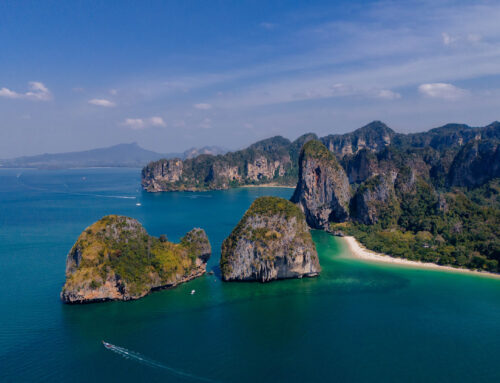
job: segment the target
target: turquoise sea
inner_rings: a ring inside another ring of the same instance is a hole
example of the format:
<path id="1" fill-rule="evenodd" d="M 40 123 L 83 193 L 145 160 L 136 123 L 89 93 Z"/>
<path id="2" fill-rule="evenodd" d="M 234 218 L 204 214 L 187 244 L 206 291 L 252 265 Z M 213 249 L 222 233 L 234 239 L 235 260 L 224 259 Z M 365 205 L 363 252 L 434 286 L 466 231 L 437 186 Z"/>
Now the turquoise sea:
<path id="1" fill-rule="evenodd" d="M 500 280 L 478 276 L 367 263 L 350 258 L 343 241 L 320 232 L 313 232 L 323 270 L 319 278 L 268 283 L 221 283 L 217 269 L 221 243 L 254 199 L 261 195 L 291 196 L 292 189 L 252 188 L 200 193 L 176 193 L 148 194 L 140 190 L 140 169 L 95 169 L 48 171 L 2 169 L 0 173 L 0 382 L 66 381 L 71 382 L 197 382 L 500 382 Z M 205 228 L 214 252 L 207 268 L 216 272 L 174 289 L 155 293 L 139 301 L 67 306 L 59 301 L 59 292 L 63 284 L 66 255 L 82 230 L 102 216 L 111 213 L 136 217 L 152 235 L 166 234 L 172 240 L 177 240 L 194 226 Z M 112 350 L 104 349 L 101 339 L 118 346 Z"/>

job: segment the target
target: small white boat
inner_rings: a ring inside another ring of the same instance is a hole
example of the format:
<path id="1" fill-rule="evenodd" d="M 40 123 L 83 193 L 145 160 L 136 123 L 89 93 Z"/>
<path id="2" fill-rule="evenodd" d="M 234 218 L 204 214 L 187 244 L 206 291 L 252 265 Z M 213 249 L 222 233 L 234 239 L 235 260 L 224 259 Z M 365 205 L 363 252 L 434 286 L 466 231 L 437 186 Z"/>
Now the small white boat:
<path id="1" fill-rule="evenodd" d="M 136 206 L 141 206 L 141 203 L 136 203 Z"/>
<path id="2" fill-rule="evenodd" d="M 189 294 L 194 295 L 196 291 L 194 289 L 190 291 L 192 292 Z"/>
<path id="3" fill-rule="evenodd" d="M 112 345 L 108 343 L 103 340 L 102 342 L 105 348 L 110 349 L 112 348 Z"/>

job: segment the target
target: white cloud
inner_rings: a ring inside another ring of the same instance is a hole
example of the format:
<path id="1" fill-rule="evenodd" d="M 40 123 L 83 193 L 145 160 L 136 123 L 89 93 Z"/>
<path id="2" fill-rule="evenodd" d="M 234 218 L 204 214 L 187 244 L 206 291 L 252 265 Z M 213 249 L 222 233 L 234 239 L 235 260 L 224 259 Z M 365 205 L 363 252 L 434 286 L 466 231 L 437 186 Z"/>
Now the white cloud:
<path id="1" fill-rule="evenodd" d="M 29 83 L 30 87 L 31 90 L 25 93 L 24 95 L 25 97 L 30 99 L 46 101 L 51 99 L 52 95 L 48 89 L 43 83 L 34 81 Z"/>
<path id="2" fill-rule="evenodd" d="M 140 130 L 145 128 L 147 126 L 146 125 L 143 119 L 139 118 L 126 118 L 123 124 L 126 126 L 127 126 L 134 130 Z"/>
<path id="3" fill-rule="evenodd" d="M 448 46 L 449 45 L 453 44 L 456 40 L 456 38 L 451 36 L 451 35 L 445 32 L 443 32 L 442 35 L 442 40 L 443 44 Z"/>
<path id="4" fill-rule="evenodd" d="M 400 99 L 401 98 L 401 94 L 394 92 L 390 90 L 383 89 L 377 92 L 377 97 L 380 98 L 390 100 Z"/>
<path id="5" fill-rule="evenodd" d="M 466 91 L 451 84 L 445 83 L 430 83 L 426 84 L 421 84 L 418 88 L 419 92 L 424 95 L 433 98 L 438 98 L 450 100 L 454 100 L 460 98 L 466 94 Z"/>
<path id="6" fill-rule="evenodd" d="M 154 116 L 149 119 L 150 126 L 156 126 L 165 127 L 166 125 L 166 124 L 163 118 L 158 116 Z"/>
<path id="7" fill-rule="evenodd" d="M 388 103 L 395 104 L 387 121 L 397 115 L 414 114 L 415 99 L 420 97 L 422 110 L 442 105 L 437 97 L 452 99 L 465 92 L 425 86 L 418 92 L 406 91 L 419 89 L 419 85 L 441 83 L 458 85 L 464 83 L 471 89 L 471 97 L 462 97 L 463 104 L 481 96 L 472 80 L 493 75 L 500 75 L 500 7 L 459 7 L 451 9 L 436 3 L 418 7 L 399 6 L 392 2 L 377 2 L 376 8 L 363 7 L 361 18 L 320 18 L 322 25 L 315 23 L 298 23 L 288 30 L 291 20 L 280 21 L 280 25 L 287 25 L 287 39 L 272 41 L 284 45 L 275 56 L 260 55 L 269 47 L 260 45 L 226 48 L 235 50 L 249 60 L 241 60 L 230 69 L 212 73 L 201 70 L 190 72 L 187 65 L 170 81 L 164 77 L 151 78 L 146 83 L 134 81 L 130 84 L 120 84 L 120 90 L 135 101 L 139 99 L 149 101 L 158 98 L 164 104 L 176 104 L 169 119 L 169 126 L 174 126 L 179 119 L 185 118 L 188 128 L 199 128 L 204 116 L 221 109 L 234 120 L 234 126 L 242 126 L 248 118 L 262 118 L 255 122 L 256 129 L 266 129 L 270 124 L 262 117 L 273 114 L 265 106 L 281 103 L 279 111 L 312 110 L 328 104 L 331 113 L 343 113 L 342 107 L 359 117 L 359 107 L 373 107 L 372 114 L 379 116 L 381 104 Z M 212 125 L 218 129 L 226 129 L 221 116 Z M 462 111 L 460 101 L 447 104 L 451 108 Z M 139 112 L 144 124 L 150 113 Z M 479 37 L 468 37 L 472 33 L 480 35 L 480 43 L 473 44 Z M 188 92 L 186 96 L 176 97 L 180 91 Z M 487 115 L 478 109 L 475 115 Z M 319 127 L 324 122 L 317 118 L 316 122 Z M 209 68 L 217 68 L 217 61 Z M 214 105 L 211 109 L 201 105 Z"/>
<path id="8" fill-rule="evenodd" d="M 16 92 L 4 87 L 0 89 L 0 97 L 4 97 L 14 99 L 23 99 L 39 101 L 47 101 L 52 99 L 52 95 L 48 88 L 42 83 L 37 81 L 29 82 L 29 90 L 24 93 L 20 93 Z"/>
<path id="9" fill-rule="evenodd" d="M 197 109 L 204 110 L 208 110 L 212 108 L 212 105 L 207 103 L 199 103 L 194 105 L 194 107 Z"/>
<path id="10" fill-rule="evenodd" d="M 154 116 L 146 119 L 140 118 L 126 118 L 123 124 L 134 130 L 140 130 L 145 129 L 151 127 L 166 127 L 167 125 L 163 118 L 158 116 Z"/>
<path id="11" fill-rule="evenodd" d="M 117 105 L 113 102 L 109 100 L 105 99 L 92 99 L 88 101 L 88 103 L 96 106 L 107 107 L 113 107 Z"/>
<path id="12" fill-rule="evenodd" d="M 0 95 L 1 97 L 12 98 L 21 98 L 21 94 L 19 94 L 4 87 L 0 89 Z"/>
<path id="13" fill-rule="evenodd" d="M 237 68 L 233 71 L 206 75 L 204 81 L 193 73 L 186 78 L 197 79 L 191 83 L 192 88 L 207 88 L 216 84 L 213 97 L 202 100 L 219 108 L 256 107 L 265 105 L 352 95 L 374 98 L 399 99 L 401 95 L 383 92 L 384 89 L 416 87 L 420 84 L 442 82 L 449 83 L 500 74 L 500 5 L 465 6 L 451 9 L 438 3 L 426 3 L 418 6 L 418 12 L 411 6 L 398 6 L 390 2 L 376 2 L 376 6 L 362 11 L 368 22 L 347 19 L 313 26 L 291 32 L 292 41 L 301 41 L 299 49 L 289 49 L 294 55 L 285 55 L 260 65 L 257 59 L 251 66 Z M 219 94 L 220 84 L 227 84 L 231 92 Z M 450 49 L 443 49 L 443 44 L 448 44 Z"/>

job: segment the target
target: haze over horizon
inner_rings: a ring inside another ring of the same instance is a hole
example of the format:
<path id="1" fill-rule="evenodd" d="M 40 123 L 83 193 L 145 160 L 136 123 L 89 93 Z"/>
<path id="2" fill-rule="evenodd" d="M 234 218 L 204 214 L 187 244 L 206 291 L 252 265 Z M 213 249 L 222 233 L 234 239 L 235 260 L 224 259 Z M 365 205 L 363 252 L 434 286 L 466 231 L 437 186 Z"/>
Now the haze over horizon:
<path id="1" fill-rule="evenodd" d="M 419 1 L 339 1 L 332 5 L 328 1 L 300 2 L 237 2 L 217 1 L 206 3 L 122 1 L 118 4 L 77 1 L 65 2 L 5 1 L 0 4 L 0 132 L 0 158 L 85 150 L 136 141 L 143 147 L 161 153 L 182 151 L 191 147 L 214 145 L 235 149 L 269 136 L 280 135 L 293 139 L 308 131 L 323 135 L 352 131 L 374 120 L 381 120 L 397 132 L 421 131 L 453 122 L 482 126 L 500 119 L 500 3 L 493 1 Z"/>

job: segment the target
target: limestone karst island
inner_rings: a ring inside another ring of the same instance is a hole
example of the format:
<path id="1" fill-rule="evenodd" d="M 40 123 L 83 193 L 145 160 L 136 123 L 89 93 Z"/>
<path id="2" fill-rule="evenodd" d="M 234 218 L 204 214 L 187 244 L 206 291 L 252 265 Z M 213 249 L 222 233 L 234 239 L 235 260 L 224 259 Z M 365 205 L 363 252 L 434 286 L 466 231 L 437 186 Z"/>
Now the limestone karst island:
<path id="1" fill-rule="evenodd" d="M 296 187 L 289 201 L 274 197 L 262 197 L 255 200 L 222 244 L 220 262 L 220 275 L 223 281 L 252 281 L 269 282 L 274 280 L 318 276 L 322 268 L 309 229 L 320 229 L 340 236 L 351 235 L 371 250 L 407 260 L 498 274 L 498 201 L 494 195 L 499 191 L 500 161 L 500 124 L 496 122 L 484 127 L 472 128 L 462 125 L 451 125 L 414 135 L 399 135 L 381 122 L 374 122 L 349 134 L 319 140 L 312 134 L 304 135 L 294 142 L 278 137 L 254 144 L 240 152 L 215 156 L 204 154 L 185 161 L 180 159 L 164 160 L 147 165 L 142 172 L 144 188 L 148 191 L 167 190 L 204 190 L 236 187 L 242 184 L 287 184 L 295 179 Z M 173 287 L 202 275 L 211 252 L 210 244 L 204 230 L 193 229 L 177 244 L 149 236 L 136 220 L 125 217 L 108 216 L 95 223 L 82 233 L 68 255 L 66 266 L 66 281 L 61 294 L 62 301 L 69 303 L 78 303 L 138 299 L 152 291 Z M 184 162 L 190 167 L 184 171 Z"/>
<path id="2" fill-rule="evenodd" d="M 0 382 L 147 383 L 500 383 L 500 0 L 388 0 L 228 1 L 177 0 L 65 1 L 2 0 L 0 12 Z"/>
<path id="3" fill-rule="evenodd" d="M 324 230 L 341 235 L 352 235 L 369 250 L 413 261 L 428 262 L 446 266 L 498 273 L 500 260 L 498 231 L 499 225 L 499 202 L 498 198 L 500 169 L 500 122 L 494 122 L 483 127 L 471 127 L 460 124 L 449 124 L 425 132 L 410 134 L 397 133 L 382 122 L 375 121 L 351 133 L 331 135 L 320 138 L 313 134 L 305 134 L 292 142 L 279 136 L 255 143 L 240 151 L 217 156 L 203 155 L 187 160 L 175 159 L 149 163 L 142 171 L 142 186 L 149 192 L 188 190 L 192 191 L 215 190 L 252 185 L 297 185 L 290 201 L 300 207 L 310 228 Z"/>
<path id="4" fill-rule="evenodd" d="M 211 254 L 211 246 L 203 229 L 194 229 L 187 233 L 178 244 L 167 241 L 164 235 L 158 238 L 150 236 L 138 221 L 127 217 L 110 215 L 101 219 L 83 231 L 67 256 L 66 265 L 66 281 L 61 293 L 61 299 L 66 303 L 85 303 L 115 300 L 131 300 L 140 298 L 155 290 L 174 287 L 204 274 L 206 270 L 206 264 Z"/>
<path id="5" fill-rule="evenodd" d="M 223 281 L 257 281 L 266 282 L 279 279 L 310 277 L 317 276 L 321 270 L 315 246 L 307 226 L 303 212 L 291 202 L 280 198 L 272 197 L 262 197 L 255 200 L 237 225 L 222 244 L 220 265 Z"/>

